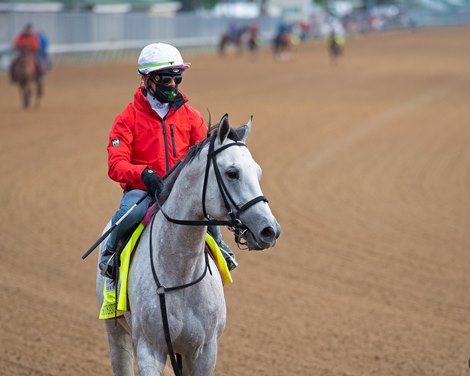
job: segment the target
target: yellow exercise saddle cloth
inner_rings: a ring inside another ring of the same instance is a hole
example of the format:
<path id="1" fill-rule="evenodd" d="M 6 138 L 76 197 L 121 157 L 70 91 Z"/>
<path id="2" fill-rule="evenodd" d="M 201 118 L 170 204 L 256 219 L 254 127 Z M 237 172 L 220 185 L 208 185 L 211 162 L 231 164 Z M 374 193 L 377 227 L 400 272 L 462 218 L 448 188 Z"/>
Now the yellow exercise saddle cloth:
<path id="1" fill-rule="evenodd" d="M 120 257 L 120 263 L 118 285 L 116 290 L 115 281 L 105 278 L 103 293 L 103 303 L 100 310 L 99 319 L 108 319 L 122 316 L 124 312 L 128 310 L 127 287 L 129 267 L 132 253 L 145 227 L 141 222 L 136 229 L 122 251 Z M 225 260 L 215 240 L 206 232 L 206 245 L 210 255 L 216 264 L 222 279 L 223 286 L 233 283 L 233 281 Z M 116 291 L 118 298 L 116 302 Z"/>

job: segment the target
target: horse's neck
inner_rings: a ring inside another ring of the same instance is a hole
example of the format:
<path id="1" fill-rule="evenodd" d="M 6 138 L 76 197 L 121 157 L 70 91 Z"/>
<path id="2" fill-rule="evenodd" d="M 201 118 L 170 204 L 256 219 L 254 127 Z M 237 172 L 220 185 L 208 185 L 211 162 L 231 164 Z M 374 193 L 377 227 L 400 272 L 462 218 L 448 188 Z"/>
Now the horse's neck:
<path id="1" fill-rule="evenodd" d="M 174 224 L 167 221 L 160 212 L 155 219 L 155 221 L 160 223 L 160 226 L 154 226 L 152 235 L 158 240 L 159 245 L 171 245 L 171 247 L 166 250 L 164 257 L 168 255 L 174 256 L 179 255 L 182 251 L 186 255 L 190 253 L 195 255 L 201 252 L 205 239 L 205 231 L 206 227 L 202 226 L 190 226 Z M 179 217 L 178 218 L 176 213 L 173 218 L 182 219 L 189 219 L 191 218 Z M 166 213 L 172 217 L 174 216 L 172 214 Z"/>
<path id="2" fill-rule="evenodd" d="M 155 219 L 156 224 L 151 236 L 158 244 L 158 254 L 154 254 L 156 263 L 161 262 L 162 272 L 166 266 L 171 269 L 165 270 L 177 270 L 179 274 L 189 276 L 201 273 L 205 264 L 204 250 L 206 227 L 175 224 L 167 220 L 160 211 Z M 173 219 L 191 221 L 205 220 L 202 205 L 202 196 L 204 177 L 204 170 L 206 166 L 205 158 L 197 156 L 189 164 L 185 165 L 174 182 L 171 191 L 162 208 L 166 215 Z"/>
<path id="3" fill-rule="evenodd" d="M 159 250 L 154 255 L 156 264 L 161 265 L 163 270 L 174 270 L 179 276 L 188 274 L 193 275 L 200 273 L 205 261 L 203 255 L 206 227 L 204 226 L 191 226 L 174 224 L 165 219 L 160 211 L 155 219 L 156 223 L 152 231 L 152 236 Z M 201 203 L 197 204 L 195 200 L 191 201 L 189 192 L 184 189 L 178 191 L 173 191 L 163 206 L 165 213 L 172 218 L 187 220 L 201 219 L 197 213 Z"/>
<path id="4" fill-rule="evenodd" d="M 35 57 L 34 54 L 29 47 L 24 47 L 20 49 L 19 54 L 20 59 L 29 60 L 34 60 Z"/>
<path id="5" fill-rule="evenodd" d="M 205 258 L 203 253 L 205 240 L 205 227 L 201 226 L 183 226 L 167 222 L 159 212 L 155 220 L 161 223 L 154 230 L 151 235 L 154 241 L 154 262 L 158 274 L 162 275 L 166 285 L 179 285 L 191 282 L 201 275 L 205 267 Z"/>
<path id="6" fill-rule="evenodd" d="M 23 74 L 30 75 L 34 74 L 35 72 L 35 60 L 34 56 L 30 50 L 24 50 L 22 54 L 20 56 L 17 62 L 17 66 L 21 69 Z"/>

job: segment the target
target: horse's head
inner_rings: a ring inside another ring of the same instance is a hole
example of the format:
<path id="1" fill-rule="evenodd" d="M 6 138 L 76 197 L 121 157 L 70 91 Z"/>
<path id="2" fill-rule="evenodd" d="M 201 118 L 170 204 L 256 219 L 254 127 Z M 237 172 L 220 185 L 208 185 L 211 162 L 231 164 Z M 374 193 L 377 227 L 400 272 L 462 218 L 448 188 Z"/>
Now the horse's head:
<path id="1" fill-rule="evenodd" d="M 207 179 L 207 184 L 204 203 L 206 214 L 218 220 L 232 220 L 237 224 L 231 228 L 235 233 L 235 237 L 238 244 L 246 245 L 251 250 L 262 250 L 274 246 L 280 234 L 280 226 L 273 215 L 260 187 L 261 168 L 254 160 L 246 145 L 246 141 L 251 129 L 251 118 L 245 126 L 235 129 L 230 127 L 228 115 L 224 115 L 215 130 L 211 132 L 208 150 L 208 164 L 206 169 Z"/>

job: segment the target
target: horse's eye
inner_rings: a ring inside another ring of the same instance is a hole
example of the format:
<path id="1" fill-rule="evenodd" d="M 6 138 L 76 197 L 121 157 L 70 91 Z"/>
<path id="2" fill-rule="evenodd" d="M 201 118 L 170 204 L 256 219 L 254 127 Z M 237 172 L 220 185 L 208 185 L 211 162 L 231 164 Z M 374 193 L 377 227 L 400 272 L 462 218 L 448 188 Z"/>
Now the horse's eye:
<path id="1" fill-rule="evenodd" d="M 233 168 L 232 168 L 226 171 L 226 173 L 227 177 L 231 179 L 236 180 L 239 178 L 239 174 L 237 169 Z"/>

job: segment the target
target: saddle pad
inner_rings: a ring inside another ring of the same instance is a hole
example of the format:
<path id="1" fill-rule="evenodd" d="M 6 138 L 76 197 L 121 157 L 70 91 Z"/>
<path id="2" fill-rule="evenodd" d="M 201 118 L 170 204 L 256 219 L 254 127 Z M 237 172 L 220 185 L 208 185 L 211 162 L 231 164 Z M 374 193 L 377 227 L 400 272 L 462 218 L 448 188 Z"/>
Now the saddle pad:
<path id="1" fill-rule="evenodd" d="M 105 319 L 118 317 L 123 315 L 124 312 L 127 311 L 127 285 L 130 260 L 132 252 L 139 239 L 141 234 L 146 227 L 141 223 L 137 227 L 130 238 L 128 242 L 123 249 L 120 256 L 120 261 L 118 285 L 116 289 L 115 281 L 105 278 L 105 281 L 103 289 L 103 303 L 100 312 L 99 319 Z M 116 303 L 116 290 L 118 298 Z"/>
<path id="2" fill-rule="evenodd" d="M 103 290 L 103 303 L 100 310 L 99 319 L 108 319 L 122 316 L 124 312 L 128 310 L 127 303 L 127 289 L 128 275 L 131 255 L 145 227 L 141 222 L 136 229 L 123 249 L 120 256 L 120 263 L 118 285 L 116 289 L 115 281 L 105 278 Z M 221 276 L 222 282 L 224 286 L 232 283 L 233 281 L 225 260 L 215 240 L 206 232 L 206 244 Z M 116 291 L 118 298 L 116 303 Z"/>

